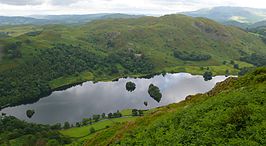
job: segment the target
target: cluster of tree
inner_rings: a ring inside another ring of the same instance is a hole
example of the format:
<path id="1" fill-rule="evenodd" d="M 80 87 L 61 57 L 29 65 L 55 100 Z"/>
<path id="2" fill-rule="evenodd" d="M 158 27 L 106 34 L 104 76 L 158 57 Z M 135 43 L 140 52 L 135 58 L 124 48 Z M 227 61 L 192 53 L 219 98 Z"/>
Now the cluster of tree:
<path id="1" fill-rule="evenodd" d="M 8 58 L 12 59 L 16 58 L 20 58 L 22 55 L 20 49 L 21 45 L 22 47 L 22 42 L 18 41 L 17 42 L 13 42 L 6 45 L 4 48 L 5 53 Z"/>
<path id="2" fill-rule="evenodd" d="M 156 86 L 152 84 L 150 84 L 149 87 L 148 92 L 151 97 L 159 103 L 161 101 L 162 95 L 160 92 L 160 89 Z"/>
<path id="3" fill-rule="evenodd" d="M 132 109 L 132 116 L 143 116 L 144 115 L 143 110 Z"/>
<path id="4" fill-rule="evenodd" d="M 97 76 L 100 76 L 104 74 L 111 74 L 118 73 L 117 64 L 119 64 L 124 67 L 127 73 L 146 73 L 151 71 L 153 67 L 145 57 L 137 57 L 131 52 L 125 52 L 122 54 L 114 54 L 107 56 L 102 56 L 88 51 L 77 46 L 67 45 L 62 44 L 58 44 L 54 47 L 49 49 L 42 49 L 38 55 L 34 56 L 19 64 L 14 68 L 5 71 L 0 73 L 0 106 L 13 105 L 22 103 L 26 103 L 38 100 L 42 96 L 49 94 L 51 91 L 49 84 L 49 82 L 57 78 L 67 75 L 73 75 L 86 70 L 89 70 Z"/>
<path id="5" fill-rule="evenodd" d="M 60 145 L 67 144 L 71 142 L 70 138 L 65 137 L 62 135 L 57 131 L 52 129 L 51 126 L 28 123 L 24 121 L 18 120 L 17 118 L 10 116 L 1 116 L 0 119 L 0 145 L 9 145 L 11 140 L 19 139 L 21 145 L 30 145 L 28 144 L 34 145 L 38 145 L 39 142 L 41 142 L 45 145 L 52 142 L 55 143 L 55 146 Z"/>
<path id="6" fill-rule="evenodd" d="M 265 66 L 266 64 L 266 56 L 262 54 L 258 54 L 254 53 L 253 54 L 245 56 L 246 57 L 241 57 L 240 60 L 243 61 L 250 63 L 256 66 Z"/>
<path id="7" fill-rule="evenodd" d="M 133 92 L 136 88 L 136 84 L 132 82 L 127 82 L 126 84 L 126 88 L 129 92 Z"/>
<path id="8" fill-rule="evenodd" d="M 122 65 L 125 69 L 125 73 L 151 73 L 152 69 L 153 71 L 154 66 L 149 60 L 148 58 L 143 55 L 141 56 L 136 56 L 136 54 L 134 52 L 130 51 L 122 51 L 118 52 L 114 52 L 109 55 L 107 59 L 107 63 L 112 64 L 118 64 Z"/>
<path id="9" fill-rule="evenodd" d="M 187 61 L 205 61 L 211 59 L 211 56 L 206 54 L 201 54 L 194 52 L 188 53 L 190 52 L 182 51 L 174 50 L 174 56 L 179 59 Z"/>
<path id="10" fill-rule="evenodd" d="M 205 73 L 204 71 L 203 77 L 205 81 L 213 80 L 212 79 L 212 75 L 213 75 L 211 71 L 206 71 Z"/>
<path id="11" fill-rule="evenodd" d="M 30 36 L 34 37 L 32 36 L 37 36 L 41 34 L 43 32 L 41 31 L 34 31 L 26 33 L 26 35 Z"/>
<path id="12" fill-rule="evenodd" d="M 122 115 L 119 110 L 118 111 L 113 113 L 109 113 L 108 116 L 109 119 L 114 118 L 118 118 L 122 117 Z"/>

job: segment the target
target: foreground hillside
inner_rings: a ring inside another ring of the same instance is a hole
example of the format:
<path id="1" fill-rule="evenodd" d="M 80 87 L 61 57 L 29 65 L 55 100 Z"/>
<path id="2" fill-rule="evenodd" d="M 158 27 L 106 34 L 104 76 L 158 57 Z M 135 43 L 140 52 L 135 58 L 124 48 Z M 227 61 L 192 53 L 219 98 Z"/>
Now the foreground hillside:
<path id="1" fill-rule="evenodd" d="M 266 125 L 266 108 L 265 104 L 266 98 L 266 68 L 261 68 L 243 77 L 237 78 L 230 78 L 223 82 L 216 85 L 216 87 L 206 94 L 201 94 L 193 96 L 188 96 L 186 100 L 180 103 L 174 104 L 156 109 L 152 110 L 149 114 L 133 122 L 129 122 L 122 124 L 118 124 L 107 129 L 97 133 L 86 142 L 85 145 L 170 145 L 248 145 L 265 145 L 266 143 L 265 139 Z"/>
<path id="2" fill-rule="evenodd" d="M 241 68 L 264 64 L 260 62 L 265 58 L 266 50 L 265 45 L 261 39 L 257 36 L 233 27 L 226 27 L 208 19 L 187 17 L 183 15 L 168 15 L 159 18 L 153 17 L 144 17 L 136 19 L 116 19 L 95 21 L 85 25 L 73 26 L 54 25 L 38 26 L 30 26 L 2 27 L 0 35 L 0 56 L 2 56 L 0 63 L 0 106 L 2 107 L 35 101 L 57 89 L 61 89 L 62 87 L 83 82 L 89 80 L 110 80 L 124 76 L 141 76 L 164 72 L 187 72 L 195 74 L 202 74 L 206 71 L 211 71 L 214 75 L 221 74 L 237 74 Z M 255 54 L 261 56 L 259 61 L 251 57 Z"/>

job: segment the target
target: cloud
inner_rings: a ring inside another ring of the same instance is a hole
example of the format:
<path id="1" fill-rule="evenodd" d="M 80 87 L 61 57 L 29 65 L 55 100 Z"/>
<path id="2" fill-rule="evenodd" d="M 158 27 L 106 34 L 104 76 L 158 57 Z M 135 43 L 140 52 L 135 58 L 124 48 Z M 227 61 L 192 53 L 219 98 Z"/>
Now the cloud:
<path id="1" fill-rule="evenodd" d="M 43 3 L 45 1 L 41 0 L 0 0 L 0 3 L 4 4 L 13 5 L 39 5 Z"/>
<path id="2" fill-rule="evenodd" d="M 159 15 L 173 13 L 184 11 L 191 11 L 203 8 L 208 8 L 218 6 L 236 6 L 247 7 L 262 8 L 266 8 L 266 1 L 264 0 L 208 0 L 0 0 L 0 15 L 21 15 L 60 14 L 72 14 L 105 13 L 119 13 L 142 14 L 157 14 Z"/>

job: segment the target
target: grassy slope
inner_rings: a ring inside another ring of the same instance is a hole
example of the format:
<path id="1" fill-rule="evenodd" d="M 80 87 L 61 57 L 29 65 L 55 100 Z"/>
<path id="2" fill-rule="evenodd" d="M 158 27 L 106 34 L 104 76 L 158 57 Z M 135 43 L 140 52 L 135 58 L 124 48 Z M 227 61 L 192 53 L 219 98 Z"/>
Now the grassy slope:
<path id="1" fill-rule="evenodd" d="M 147 115 L 134 121 L 114 126 L 106 130 L 98 132 L 95 136 L 88 139 L 85 145 L 165 145 L 178 144 L 189 145 L 193 144 L 198 145 L 216 145 L 220 144 L 227 145 L 262 145 L 266 144 L 265 138 L 266 126 L 266 119 L 264 115 L 266 114 L 265 102 L 266 98 L 266 68 L 262 68 L 244 77 L 237 79 L 230 79 L 218 85 L 211 91 L 206 94 L 195 95 L 184 101 L 179 103 L 170 105 L 153 110 Z"/>
<path id="2" fill-rule="evenodd" d="M 160 72 L 163 70 L 170 72 L 190 72 L 194 74 L 201 74 L 205 71 L 200 69 L 201 66 L 210 66 L 215 75 L 220 74 L 224 74 L 227 69 L 234 75 L 239 71 L 234 69 L 232 65 L 221 66 L 223 61 L 238 60 L 241 55 L 240 50 L 249 53 L 256 52 L 266 54 L 265 44 L 256 36 L 245 32 L 239 29 L 232 27 L 226 27 L 213 21 L 201 18 L 193 18 L 181 15 L 169 15 L 160 18 L 152 17 L 146 17 L 135 19 L 127 19 L 105 20 L 96 21 L 80 26 L 72 26 L 50 25 L 40 27 L 24 26 L 0 28 L 4 32 L 13 32 L 10 38 L 0 39 L 1 44 L 5 44 L 11 42 L 19 41 L 23 42 L 21 49 L 24 58 L 14 60 L 4 59 L 0 64 L 0 71 L 7 70 L 16 66 L 19 62 L 31 57 L 39 52 L 40 49 L 48 49 L 56 43 L 62 43 L 75 45 L 79 45 L 82 47 L 101 55 L 105 56 L 114 51 L 124 51 L 128 49 L 132 49 L 147 56 L 155 66 L 154 72 Z M 122 75 L 116 75 L 112 78 L 99 76 L 85 72 L 77 77 L 77 75 L 62 77 L 51 82 L 51 87 L 56 88 L 68 84 L 89 80 L 108 80 L 118 77 Z M 181 51 L 194 52 L 202 53 L 211 55 L 213 59 L 206 61 L 184 61 L 177 59 L 173 56 L 173 49 L 176 48 Z M 41 35 L 33 36 L 29 36 L 24 33 L 28 32 L 35 31 L 42 31 Z M 241 67 L 250 66 L 250 64 L 239 62 Z M 112 42 L 115 46 L 111 48 L 107 47 L 108 42 Z M 24 43 L 28 41 L 29 39 L 31 43 Z"/>

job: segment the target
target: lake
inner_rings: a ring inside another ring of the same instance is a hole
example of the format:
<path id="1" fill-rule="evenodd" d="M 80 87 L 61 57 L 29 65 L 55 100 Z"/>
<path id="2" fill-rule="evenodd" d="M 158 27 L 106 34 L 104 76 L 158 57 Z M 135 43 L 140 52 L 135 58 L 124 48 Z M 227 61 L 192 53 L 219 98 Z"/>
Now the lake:
<path id="1" fill-rule="evenodd" d="M 179 102 L 185 99 L 186 95 L 191 95 L 199 93 L 204 93 L 212 89 L 216 83 L 225 80 L 226 76 L 216 76 L 210 81 L 204 81 L 203 77 L 198 75 L 193 75 L 186 73 L 178 73 L 174 74 L 166 74 L 165 76 L 159 75 L 149 79 L 139 78 L 135 79 L 131 78 L 122 78 L 117 81 L 111 82 L 102 82 L 94 83 L 90 81 L 62 91 L 55 91 L 50 95 L 41 99 L 35 103 L 6 108 L 0 111 L 0 113 L 5 113 L 26 121 L 43 124 L 49 124 L 62 123 L 66 121 L 73 123 L 80 121 L 84 118 L 88 118 L 95 114 L 114 112 L 118 110 L 129 109 L 148 109 Z M 159 87 L 163 96 L 159 104 L 147 94 L 148 88 L 151 83 Z M 128 92 L 125 87 L 125 84 L 129 81 L 136 83 L 136 90 L 132 92 Z M 26 115 L 26 110 L 31 109 L 35 110 L 35 114 L 29 119 Z M 146 100 L 148 102 L 148 106 L 143 105 Z"/>

